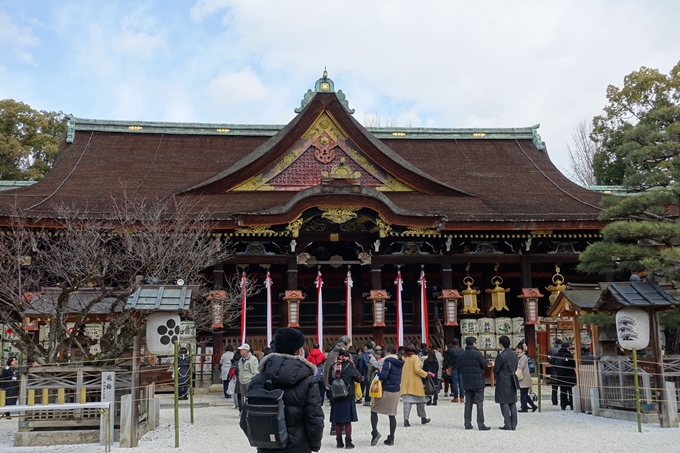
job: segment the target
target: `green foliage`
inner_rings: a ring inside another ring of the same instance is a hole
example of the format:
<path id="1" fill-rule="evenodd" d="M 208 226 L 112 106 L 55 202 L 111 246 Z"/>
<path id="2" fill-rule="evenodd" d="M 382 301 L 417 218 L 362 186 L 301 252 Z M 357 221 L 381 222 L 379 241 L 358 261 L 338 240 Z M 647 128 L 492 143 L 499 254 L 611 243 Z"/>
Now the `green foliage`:
<path id="1" fill-rule="evenodd" d="M 0 100 L 0 180 L 39 180 L 50 170 L 57 156 L 60 135 L 66 131 L 66 122 L 63 112 L 38 111 L 23 103 L 10 99 Z"/>
<path id="2" fill-rule="evenodd" d="M 669 310 L 665 312 L 660 315 L 659 320 L 660 324 L 665 328 L 680 329 L 680 309 L 676 308 L 675 309 Z"/>
<path id="3" fill-rule="evenodd" d="M 602 220 L 615 220 L 603 230 L 603 240 L 589 246 L 581 256 L 580 270 L 590 273 L 622 272 L 645 268 L 662 280 L 680 280 L 680 254 L 676 248 L 680 243 L 680 225 L 676 222 L 680 201 L 680 61 L 667 76 L 657 70 L 643 67 L 626 76 L 622 89 L 611 85 L 607 89 L 607 104 L 602 115 L 594 118 L 591 138 L 598 144 L 598 153 L 594 159 L 594 170 L 599 183 L 621 184 L 637 195 L 624 197 L 607 197 L 603 202 Z"/>
<path id="4" fill-rule="evenodd" d="M 602 327 L 613 326 L 616 322 L 616 318 L 614 314 L 607 314 L 603 312 L 596 313 L 586 313 L 582 314 L 579 318 L 579 322 L 583 324 L 593 324 Z"/>

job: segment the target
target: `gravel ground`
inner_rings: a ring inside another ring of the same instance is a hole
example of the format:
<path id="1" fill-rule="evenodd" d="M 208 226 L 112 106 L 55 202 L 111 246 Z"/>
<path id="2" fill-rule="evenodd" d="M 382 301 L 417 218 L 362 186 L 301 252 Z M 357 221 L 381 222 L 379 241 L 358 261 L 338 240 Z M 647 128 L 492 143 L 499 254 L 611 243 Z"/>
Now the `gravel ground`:
<path id="1" fill-rule="evenodd" d="M 577 414 L 551 406 L 549 401 L 543 401 L 543 413 L 520 413 L 517 431 L 513 432 L 499 430 L 503 420 L 498 406 L 493 403 L 493 389 L 488 388 L 484 406 L 486 422 L 493 429 L 485 432 L 463 429 L 463 404 L 450 402 L 449 398 L 442 398 L 438 406 L 427 406 L 427 415 L 433 420 L 427 425 L 421 425 L 413 407 L 410 419 L 411 428 L 403 428 L 403 417 L 399 415 L 394 448 L 382 444 L 389 431 L 387 417 L 381 416 L 379 426 L 382 437 L 376 447 L 370 447 L 370 415 L 368 407 L 358 406 L 359 422 L 353 424 L 353 440 L 356 446 L 355 452 L 393 451 L 477 453 L 495 450 L 502 444 L 508 449 L 516 447 L 523 453 L 544 452 L 638 452 L 642 451 L 665 452 L 679 452 L 680 429 L 662 429 L 656 424 L 644 424 L 642 433 L 638 433 L 636 422 L 605 419 L 585 414 Z M 141 439 L 137 451 L 141 453 L 150 452 L 256 452 L 249 445 L 244 434 L 238 427 L 238 414 L 230 402 L 226 405 L 195 408 L 195 425 L 190 424 L 189 409 L 182 408 L 180 412 L 181 429 L 179 450 L 174 448 L 173 409 L 161 409 L 161 426 Z M 103 446 L 94 445 L 39 447 L 13 447 L 12 437 L 17 428 L 16 417 L 11 420 L 0 420 L 0 452 L 7 453 L 104 452 Z M 335 437 L 325 431 L 322 450 L 335 451 Z M 213 403 L 227 403 L 216 395 Z M 324 408 L 328 420 L 329 408 L 327 404 Z M 118 449 L 118 444 L 114 444 L 114 450 Z"/>

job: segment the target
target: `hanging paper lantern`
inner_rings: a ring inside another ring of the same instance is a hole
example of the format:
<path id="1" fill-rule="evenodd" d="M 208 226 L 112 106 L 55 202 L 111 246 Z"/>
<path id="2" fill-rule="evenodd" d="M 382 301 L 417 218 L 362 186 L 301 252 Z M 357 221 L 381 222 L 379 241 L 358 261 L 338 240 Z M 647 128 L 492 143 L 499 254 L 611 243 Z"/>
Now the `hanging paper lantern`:
<path id="1" fill-rule="evenodd" d="M 373 301 L 373 320 L 374 318 L 373 327 L 385 327 L 385 310 L 386 312 L 385 301 L 390 297 L 386 290 L 382 289 L 380 290 L 371 290 L 368 299 Z"/>
<path id="2" fill-rule="evenodd" d="M 174 352 L 174 343 L 179 341 L 180 327 L 181 320 L 179 314 L 175 312 L 155 312 L 149 314 L 147 318 L 146 331 L 147 348 L 149 352 L 155 355 L 172 355 Z"/>
<path id="3" fill-rule="evenodd" d="M 525 300 L 525 325 L 534 325 L 539 324 L 538 309 L 538 299 L 544 296 L 540 293 L 537 288 L 522 288 L 522 294 L 517 297 Z"/>
<path id="4" fill-rule="evenodd" d="M 288 301 L 288 318 L 289 320 L 288 327 L 299 327 L 300 301 L 306 298 L 300 290 L 286 290 L 284 295 L 283 300 Z"/>
<path id="5" fill-rule="evenodd" d="M 511 290 L 509 288 L 505 289 L 500 286 L 503 282 L 503 279 L 497 275 L 490 281 L 496 286 L 492 289 L 486 289 L 487 293 L 491 294 L 492 303 L 491 310 L 496 310 L 497 312 L 503 310 L 510 311 L 506 304 L 505 294 Z"/>
<path id="6" fill-rule="evenodd" d="M 439 298 L 444 301 L 444 308 L 445 326 L 458 326 L 458 311 L 457 309 L 458 301 L 463 298 L 457 290 L 453 289 L 443 289 Z"/>

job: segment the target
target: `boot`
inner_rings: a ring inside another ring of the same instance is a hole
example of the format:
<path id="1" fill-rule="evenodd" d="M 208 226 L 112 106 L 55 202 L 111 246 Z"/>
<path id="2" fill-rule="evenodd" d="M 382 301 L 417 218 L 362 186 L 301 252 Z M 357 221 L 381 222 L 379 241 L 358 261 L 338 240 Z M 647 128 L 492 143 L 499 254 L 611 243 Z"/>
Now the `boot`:
<path id="1" fill-rule="evenodd" d="M 385 445 L 388 445 L 393 446 L 394 444 L 394 437 L 391 435 L 390 434 L 384 442 Z"/>
<path id="2" fill-rule="evenodd" d="M 355 447 L 352 441 L 351 437 L 347 436 L 345 438 L 345 448 L 348 449 L 352 449 Z"/>
<path id="3" fill-rule="evenodd" d="M 381 435 L 379 432 L 376 431 L 372 433 L 371 443 L 371 447 L 372 446 L 378 445 L 377 444 Z"/>
<path id="4" fill-rule="evenodd" d="M 344 444 L 342 438 L 342 436 L 336 436 L 336 447 L 339 448 L 344 448 L 345 445 Z"/>

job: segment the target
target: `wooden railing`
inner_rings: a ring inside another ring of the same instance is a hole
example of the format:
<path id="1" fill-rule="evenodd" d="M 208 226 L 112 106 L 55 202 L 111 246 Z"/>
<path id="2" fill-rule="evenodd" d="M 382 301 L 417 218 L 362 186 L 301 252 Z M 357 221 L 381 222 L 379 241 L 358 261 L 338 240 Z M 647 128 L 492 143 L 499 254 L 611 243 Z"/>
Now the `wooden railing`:
<path id="1" fill-rule="evenodd" d="M 598 363 L 600 399 L 604 406 L 616 408 L 635 410 L 636 405 L 635 394 L 633 362 L 630 357 L 622 356 L 607 356 L 601 358 Z M 640 393 L 640 398 L 643 405 L 650 405 L 654 404 L 653 391 L 656 388 L 654 376 L 638 366 L 638 370 Z"/>
<path id="2" fill-rule="evenodd" d="M 674 382 L 676 389 L 676 396 L 678 401 L 679 413 L 680 411 L 680 355 L 672 355 L 668 356 L 663 356 L 663 364 L 664 378 L 666 382 Z"/>

